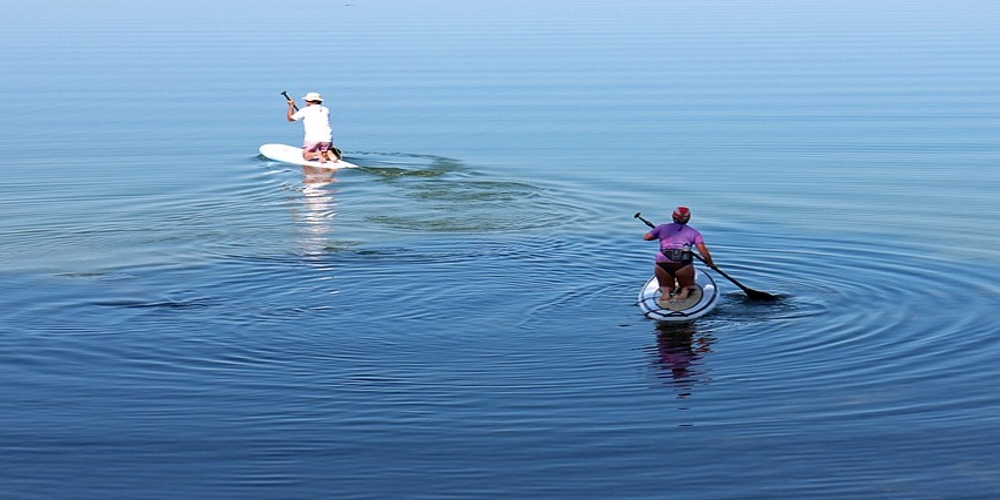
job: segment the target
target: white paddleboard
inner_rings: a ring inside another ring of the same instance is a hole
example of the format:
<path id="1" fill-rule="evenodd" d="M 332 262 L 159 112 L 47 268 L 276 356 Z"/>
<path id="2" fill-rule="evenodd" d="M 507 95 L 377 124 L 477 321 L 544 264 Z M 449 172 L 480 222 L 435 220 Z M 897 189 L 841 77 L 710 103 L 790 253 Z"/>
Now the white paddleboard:
<path id="1" fill-rule="evenodd" d="M 720 293 L 718 288 L 711 276 L 696 267 L 695 281 L 699 291 L 690 295 L 687 300 L 680 302 L 660 301 L 661 296 L 657 279 L 654 276 L 648 280 L 641 290 L 638 297 L 638 303 L 645 317 L 664 322 L 682 322 L 691 321 L 708 313 L 717 305 Z"/>
<path id="2" fill-rule="evenodd" d="M 336 170 L 346 168 L 357 168 L 358 166 L 342 159 L 336 162 L 328 162 L 324 163 L 316 160 L 310 161 L 304 160 L 302 153 L 302 148 L 288 145 L 273 143 L 261 145 L 259 151 L 261 155 L 269 159 L 281 162 L 318 168 Z"/>

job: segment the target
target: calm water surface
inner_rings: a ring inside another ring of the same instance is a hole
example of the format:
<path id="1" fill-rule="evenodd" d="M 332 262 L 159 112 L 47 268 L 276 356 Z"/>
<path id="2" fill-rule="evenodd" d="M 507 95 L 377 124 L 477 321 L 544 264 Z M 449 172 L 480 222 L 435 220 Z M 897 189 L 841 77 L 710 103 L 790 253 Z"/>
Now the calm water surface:
<path id="1" fill-rule="evenodd" d="M 1000 491 L 1000 398 L 994 384 L 1000 373 L 1000 235 L 1000 90 L 1000 11 L 988 1 L 749 1 L 677 2 L 356 0 L 347 2 L 75 2 L 44 0 L 5 7 L 0 23 L 0 172 L 0 499 L 219 498 L 992 498 Z M 678 204 L 690 206 L 719 266 L 748 286 L 780 295 L 775 303 L 754 303 L 719 276 L 724 297 L 714 313 L 686 326 L 663 326 L 643 318 L 634 302 L 654 257 L 635 212 L 660 221 Z M 333 111 L 336 141 L 361 168 L 326 177 L 257 157 L 260 143 L 301 141 L 301 125 L 285 123 L 281 93 L 324 92 Z"/>

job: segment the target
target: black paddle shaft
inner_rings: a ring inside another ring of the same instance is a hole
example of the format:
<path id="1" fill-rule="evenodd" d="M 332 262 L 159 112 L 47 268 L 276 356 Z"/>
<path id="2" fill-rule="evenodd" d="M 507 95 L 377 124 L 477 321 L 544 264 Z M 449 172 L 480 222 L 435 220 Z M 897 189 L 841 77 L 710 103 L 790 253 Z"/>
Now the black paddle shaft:
<path id="1" fill-rule="evenodd" d="M 293 110 L 298 111 L 298 108 L 294 101 L 287 93 L 287 91 L 282 91 L 281 94 L 282 95 L 287 99 L 285 100 L 292 102 Z"/>
<path id="2" fill-rule="evenodd" d="M 764 301 L 775 300 L 777 297 L 769 293 L 750 289 L 727 274 L 716 266 L 708 266 L 736 285 L 752 300 L 760 300 Z M 637 212 L 633 217 L 640 220 L 651 228 L 655 228 L 654 224 L 641 216 L 641 212 Z M 697 258 L 703 263 L 706 261 L 696 252 L 691 252 L 693 256 Z"/>
<path id="3" fill-rule="evenodd" d="M 655 228 L 655 226 L 653 223 L 646 219 L 641 216 L 641 212 L 637 212 L 634 216 L 634 218 L 636 218 L 640 220 L 645 223 L 645 224 L 651 228 Z"/>

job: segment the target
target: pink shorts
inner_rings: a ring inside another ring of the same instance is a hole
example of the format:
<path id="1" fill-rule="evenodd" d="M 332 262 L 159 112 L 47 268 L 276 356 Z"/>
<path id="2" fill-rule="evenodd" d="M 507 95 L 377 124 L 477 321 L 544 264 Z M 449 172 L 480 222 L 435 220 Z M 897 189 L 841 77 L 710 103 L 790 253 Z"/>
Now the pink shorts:
<path id="1" fill-rule="evenodd" d="M 303 149 L 307 152 L 311 153 L 320 152 L 326 152 L 331 149 L 332 143 L 330 142 L 315 142 L 308 141 L 304 142 Z"/>

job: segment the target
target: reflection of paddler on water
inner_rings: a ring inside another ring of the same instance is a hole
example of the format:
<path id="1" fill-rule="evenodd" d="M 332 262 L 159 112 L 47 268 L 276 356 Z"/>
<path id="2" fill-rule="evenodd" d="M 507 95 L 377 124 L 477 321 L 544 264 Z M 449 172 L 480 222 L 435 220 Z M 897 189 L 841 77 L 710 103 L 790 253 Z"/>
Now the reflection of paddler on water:
<path id="1" fill-rule="evenodd" d="M 303 183 L 315 187 L 321 186 L 337 181 L 334 177 L 335 170 L 331 169 L 319 168 L 306 165 L 302 165 L 304 177 Z"/>
<path id="2" fill-rule="evenodd" d="M 695 282 L 695 268 L 693 262 L 692 248 L 697 249 L 705 264 L 714 268 L 712 258 L 700 232 L 687 224 L 691 216 L 690 210 L 686 207 L 680 206 L 672 214 L 673 223 L 658 225 L 644 235 L 644 241 L 659 240 L 659 250 L 656 256 L 655 274 L 661 294 L 659 301 L 661 306 L 667 308 L 696 299 L 695 295 L 701 291 Z"/>
<path id="3" fill-rule="evenodd" d="M 693 387 L 705 372 L 704 368 L 699 370 L 700 360 L 704 354 L 711 352 L 711 344 L 715 339 L 708 335 L 696 335 L 695 327 L 690 323 L 673 324 L 657 323 L 658 332 L 655 358 L 653 365 L 660 370 L 659 378 L 670 378 L 672 385 L 677 386 L 679 390 L 677 397 L 682 399 L 690 396 Z"/>
<path id="4" fill-rule="evenodd" d="M 302 256 L 317 256 L 327 254 L 330 248 L 339 246 L 331 239 L 334 231 L 333 221 L 336 215 L 336 191 L 333 184 L 337 181 L 334 177 L 335 170 L 311 167 L 303 164 L 304 175 L 300 198 L 301 204 L 292 204 L 292 210 L 293 220 L 301 235 L 300 243 Z"/>

